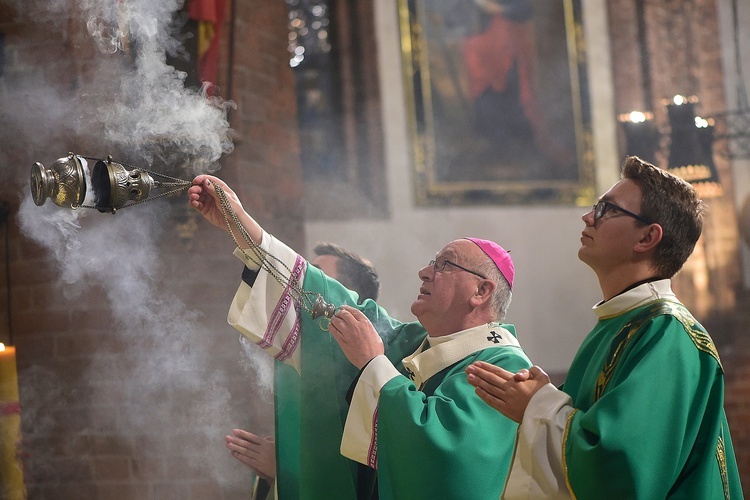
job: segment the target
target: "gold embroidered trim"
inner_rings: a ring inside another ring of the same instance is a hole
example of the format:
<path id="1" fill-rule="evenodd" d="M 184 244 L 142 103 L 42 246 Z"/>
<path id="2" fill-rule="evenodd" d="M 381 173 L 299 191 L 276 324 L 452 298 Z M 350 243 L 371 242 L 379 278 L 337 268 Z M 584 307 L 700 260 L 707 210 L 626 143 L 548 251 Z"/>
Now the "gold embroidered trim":
<path id="1" fill-rule="evenodd" d="M 714 357 L 723 371 L 718 352 L 710 336 L 682 304 L 664 300 L 658 300 L 650 304 L 648 308 L 623 326 L 614 337 L 607 359 L 597 380 L 594 396 L 594 401 L 598 400 L 603 394 L 618 364 L 624 350 L 629 342 L 645 323 L 661 315 L 670 315 L 676 318 L 682 325 L 696 347 L 700 350 Z"/>
<path id="2" fill-rule="evenodd" d="M 562 441 L 562 464 L 564 472 L 566 484 L 568 491 L 573 499 L 575 500 L 576 496 L 570 483 L 568 471 L 567 459 L 566 454 L 566 445 L 573 417 L 574 414 L 580 410 L 575 409 L 568 417 L 565 430 Z"/>
<path id="3" fill-rule="evenodd" d="M 719 436 L 716 449 L 716 457 L 722 482 L 725 500 L 729 500 L 730 496 L 728 476 L 726 455 L 725 450 L 725 446 L 723 438 L 723 430 L 721 435 Z"/>
<path id="4" fill-rule="evenodd" d="M 670 312 L 675 317 L 682 323 L 691 339 L 698 349 L 710 355 L 715 358 L 723 373 L 723 366 L 720 359 L 718 351 L 710 336 L 694 318 L 686 308 L 679 304 L 670 304 L 673 306 Z"/>

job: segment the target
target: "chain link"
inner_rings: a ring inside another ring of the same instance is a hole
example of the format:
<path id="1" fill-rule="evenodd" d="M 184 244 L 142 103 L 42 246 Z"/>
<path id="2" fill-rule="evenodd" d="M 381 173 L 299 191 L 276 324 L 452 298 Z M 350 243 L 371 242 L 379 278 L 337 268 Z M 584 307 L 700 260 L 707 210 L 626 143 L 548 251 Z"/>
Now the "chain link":
<path id="1" fill-rule="evenodd" d="M 292 277 L 292 272 L 286 264 L 276 257 L 264 251 L 259 245 L 254 242 L 240 222 L 238 216 L 232 208 L 226 193 L 218 184 L 214 183 L 215 187 L 226 226 L 235 244 L 243 254 L 246 259 L 263 269 L 279 284 L 292 290 L 295 302 L 315 319 L 319 315 L 325 315 L 321 320 L 320 327 L 325 330 L 323 322 L 327 320 L 329 322 L 334 307 L 326 303 L 318 293 L 304 290 L 296 279 Z M 157 195 L 116 208 L 111 208 L 112 214 L 118 210 L 139 204 L 186 190 L 191 186 L 192 182 L 118 162 L 119 164 L 132 170 L 138 169 L 151 175 L 168 179 L 174 182 L 162 182 L 160 187 L 174 188 Z M 232 229 L 231 219 L 243 239 L 249 246 L 254 255 L 250 255 L 239 244 Z M 71 209 L 85 208 L 100 209 L 98 206 L 72 204 Z M 87 160 L 98 161 L 105 161 L 100 158 L 76 155 Z M 109 157 L 106 161 L 113 161 Z M 281 271 L 277 266 L 283 267 Z M 316 306 L 321 309 L 316 311 Z"/>
<path id="2" fill-rule="evenodd" d="M 294 293 L 295 302 L 303 309 L 315 317 L 313 313 L 313 305 L 320 295 L 319 293 L 304 290 L 296 279 L 292 277 L 292 271 L 284 262 L 262 249 L 249 235 L 241 223 L 236 213 L 232 208 L 227 195 L 221 187 L 215 181 L 213 185 L 216 191 L 227 228 L 235 244 L 240 250 L 245 258 L 266 271 L 275 280 L 282 286 L 290 288 Z M 249 245 L 250 249 L 254 255 L 250 255 L 239 244 L 234 234 L 230 220 L 230 216 L 235 226 L 245 242 Z M 287 272 L 287 276 L 276 267 L 272 260 L 279 264 Z M 321 323 L 321 328 L 325 329 Z"/>

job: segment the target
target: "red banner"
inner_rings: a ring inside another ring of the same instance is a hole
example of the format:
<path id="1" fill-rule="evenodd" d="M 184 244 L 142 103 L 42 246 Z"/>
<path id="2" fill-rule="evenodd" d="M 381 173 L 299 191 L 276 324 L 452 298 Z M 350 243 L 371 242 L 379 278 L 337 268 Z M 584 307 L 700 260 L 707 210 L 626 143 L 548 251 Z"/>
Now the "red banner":
<path id="1" fill-rule="evenodd" d="M 218 65 L 221 28 L 225 12 L 225 0 L 190 0 L 188 7 L 188 13 L 191 19 L 198 21 L 198 72 L 201 82 L 215 84 L 217 80 Z M 213 94 L 210 87 L 207 90 L 209 94 Z"/>

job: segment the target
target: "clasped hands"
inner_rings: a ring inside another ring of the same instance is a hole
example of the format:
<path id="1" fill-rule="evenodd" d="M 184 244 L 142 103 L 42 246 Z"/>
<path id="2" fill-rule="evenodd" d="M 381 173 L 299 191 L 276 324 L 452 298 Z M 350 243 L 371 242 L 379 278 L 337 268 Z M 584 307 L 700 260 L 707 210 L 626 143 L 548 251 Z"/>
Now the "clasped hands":
<path id="1" fill-rule="evenodd" d="M 371 360 L 377 356 L 384 354 L 384 346 L 381 338 L 368 318 L 358 309 L 344 305 L 337 309 L 328 326 L 328 330 L 340 346 L 347 359 L 360 370 Z"/>
<path id="2" fill-rule="evenodd" d="M 550 383 L 550 378 L 540 367 L 534 366 L 529 369 L 524 369 L 514 374 L 497 366 L 485 362 L 479 361 L 469 365 L 466 369 L 468 382 L 475 387 L 475 392 L 481 399 L 507 417 L 519 423 L 521 422 L 526 409 L 533 395 L 545 385 Z"/>

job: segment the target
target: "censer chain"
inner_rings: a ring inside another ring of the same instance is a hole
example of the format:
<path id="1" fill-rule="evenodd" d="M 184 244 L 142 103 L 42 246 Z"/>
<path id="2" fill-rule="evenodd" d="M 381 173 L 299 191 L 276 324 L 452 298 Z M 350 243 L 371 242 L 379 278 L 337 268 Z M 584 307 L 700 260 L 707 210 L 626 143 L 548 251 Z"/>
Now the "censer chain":
<path id="1" fill-rule="evenodd" d="M 304 290 L 292 276 L 292 272 L 286 264 L 276 257 L 263 250 L 250 236 L 242 225 L 232 207 L 225 192 L 218 184 L 214 183 L 227 228 L 235 244 L 247 259 L 262 268 L 277 281 L 280 285 L 291 288 L 296 294 L 298 303 L 304 310 L 313 315 L 313 298 L 321 297 L 318 293 Z M 243 240 L 248 244 L 254 256 L 249 255 L 239 244 L 234 234 L 230 220 L 230 216 L 235 226 L 242 236 Z M 278 269 L 271 259 L 282 266 L 288 272 L 287 277 Z"/>

